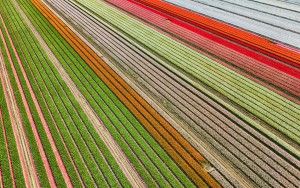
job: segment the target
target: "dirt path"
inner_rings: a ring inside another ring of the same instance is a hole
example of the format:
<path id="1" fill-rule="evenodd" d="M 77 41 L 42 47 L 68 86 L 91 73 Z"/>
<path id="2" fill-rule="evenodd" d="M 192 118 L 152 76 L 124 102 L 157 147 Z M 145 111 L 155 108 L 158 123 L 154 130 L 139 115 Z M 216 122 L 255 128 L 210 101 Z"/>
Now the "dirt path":
<path id="1" fill-rule="evenodd" d="M 54 65 L 65 82 L 77 100 L 77 101 L 87 116 L 97 132 L 106 145 L 118 164 L 125 175 L 133 187 L 146 187 L 143 180 L 138 173 L 120 147 L 116 142 L 101 120 L 78 89 L 76 85 L 65 71 L 61 64 L 52 52 L 38 32 L 36 30 L 30 21 L 23 12 L 20 7 L 16 6 L 18 11 L 20 12 L 22 17 L 25 22 L 29 27 L 39 41 L 41 45 L 47 54 L 49 58 Z M 14 0 L 13 3 L 17 3 Z"/>
<path id="2" fill-rule="evenodd" d="M 46 133 L 48 140 L 49 140 L 52 151 L 54 152 L 55 158 L 61 171 L 67 187 L 73 187 L 65 166 L 60 155 L 56 146 L 48 125 L 43 114 L 40 106 L 38 103 L 37 98 L 34 92 L 30 82 L 24 69 L 22 61 L 21 61 L 19 56 L 8 32 L 6 27 L 4 23 L 3 24 L 4 26 L 15 54 L 16 54 L 17 60 L 21 69 L 22 74 L 24 75 L 25 81 L 36 108 L 44 129 Z M 53 177 L 53 175 L 51 171 L 50 172 L 51 168 L 49 166 L 46 168 L 48 177 L 49 177 L 50 183 L 55 183 Z M 15 3 L 17 2 L 13 1 L 17 10 L 20 10 L 20 7 Z M 46 156 L 44 154 L 43 160 L 44 160 Z M 52 185 L 54 186 L 56 184 L 52 184 L 51 187 Z M 3 22 L 2 17 L 1 20 Z"/>
<path id="3" fill-rule="evenodd" d="M 22 120 L 19 109 L 18 108 L 17 103 L 9 78 L 8 72 L 7 72 L 3 58 L 1 58 L 0 61 L 0 72 L 1 82 L 4 90 L 6 103 L 7 103 L 9 113 L 13 130 L 13 132 L 16 142 L 18 152 L 21 163 L 23 173 L 26 186 L 29 187 L 40 187 L 38 178 L 34 164 L 32 156 L 30 152 L 30 148 L 23 127 L 24 126 Z"/>

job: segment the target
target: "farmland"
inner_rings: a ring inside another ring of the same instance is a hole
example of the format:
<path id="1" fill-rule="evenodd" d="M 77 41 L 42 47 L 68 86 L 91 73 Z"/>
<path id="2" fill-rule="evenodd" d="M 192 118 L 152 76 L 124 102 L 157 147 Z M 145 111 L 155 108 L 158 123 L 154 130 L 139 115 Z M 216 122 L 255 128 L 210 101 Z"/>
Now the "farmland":
<path id="1" fill-rule="evenodd" d="M 298 187 L 300 183 L 300 95 L 299 46 L 275 45 L 266 41 L 273 40 L 222 21 L 189 10 L 189 0 L 182 4 L 173 1 L 132 0 L 0 0 L 0 82 L 0 187 Z M 291 4 L 287 3 L 268 5 L 285 11 Z M 255 7 L 254 3 L 244 4 L 241 0 L 238 7 Z M 284 19 L 281 12 L 269 18 L 279 16 Z M 195 1 L 198 7 L 203 1 Z M 254 17 L 257 22 L 264 21 Z"/>

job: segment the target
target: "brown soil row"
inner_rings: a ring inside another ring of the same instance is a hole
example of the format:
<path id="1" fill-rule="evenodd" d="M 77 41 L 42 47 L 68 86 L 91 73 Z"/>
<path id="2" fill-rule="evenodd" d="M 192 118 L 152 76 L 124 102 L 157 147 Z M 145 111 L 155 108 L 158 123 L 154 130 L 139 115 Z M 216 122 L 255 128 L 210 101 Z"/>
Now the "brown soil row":
<path id="1" fill-rule="evenodd" d="M 77 52 L 88 64 L 94 71 L 108 86 L 129 109 L 168 153 L 196 184 L 201 187 L 205 187 L 209 185 L 213 187 L 221 187 L 203 168 L 201 163 L 205 162 L 205 160 L 198 151 L 194 148 L 161 116 L 117 74 L 90 48 L 58 18 L 46 7 L 42 3 L 41 1 L 33 0 L 34 4 L 49 21 L 61 34 Z"/>
<path id="2" fill-rule="evenodd" d="M 37 99 L 27 75 L 24 69 L 24 67 L 22 61 L 21 61 L 19 56 L 6 28 L 4 24 L 4 26 L 6 31 L 15 54 L 16 54 L 17 60 L 21 69 L 21 71 L 24 76 L 25 81 L 28 88 L 31 96 L 33 100 L 35 107 L 36 108 L 41 121 L 44 129 L 45 131 L 51 147 L 60 170 L 62 173 L 65 182 L 68 188 L 69 187 L 73 187 L 72 183 L 69 176 L 65 166 L 59 153 L 54 140 L 52 136 L 51 132 L 45 118 Z M 23 18 L 26 24 L 29 21 L 28 19 L 15 0 L 12 0 L 13 4 L 15 5 L 16 9 L 20 14 Z M 27 24 L 29 27 L 30 25 Z"/>
<path id="3" fill-rule="evenodd" d="M 36 170 L 30 150 L 28 141 L 26 138 L 25 133 L 23 127 L 24 126 L 22 120 L 18 107 L 17 103 L 9 78 L 5 65 L 4 61 L 0 61 L 1 65 L 1 77 L 1 82 L 4 90 L 6 103 L 8 107 L 9 114 L 13 130 L 13 132 L 16 142 L 18 152 L 21 163 L 24 178 L 26 186 L 29 187 L 39 187 L 39 181 Z M 5 40 L 3 40 L 3 36 L 2 34 L 2 39 L 5 44 Z M 10 61 L 12 61 L 11 58 Z"/>

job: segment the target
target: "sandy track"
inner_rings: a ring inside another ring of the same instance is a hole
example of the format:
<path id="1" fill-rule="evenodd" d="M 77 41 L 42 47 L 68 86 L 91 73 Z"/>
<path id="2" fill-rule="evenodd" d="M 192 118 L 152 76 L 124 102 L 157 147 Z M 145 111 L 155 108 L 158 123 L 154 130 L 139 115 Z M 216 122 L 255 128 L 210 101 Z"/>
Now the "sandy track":
<path id="1" fill-rule="evenodd" d="M 51 187 L 55 187 L 56 185 L 54 178 L 53 173 L 51 169 L 50 165 L 43 147 L 37 128 L 30 109 L 28 102 L 25 96 L 25 95 L 21 82 L 17 73 L 14 65 L 12 61 L 11 60 L 11 55 L 8 50 L 7 53 L 10 58 L 10 64 L 13 71 L 13 73 L 17 83 L 17 86 L 21 94 L 22 101 L 25 107 L 25 110 L 29 120 L 35 139 L 36 140 L 39 152 L 41 155 L 42 160 L 48 177 L 49 183 Z M 10 37 L 2 17 L 0 15 L 0 19 L 5 28 L 6 32 L 7 36 L 8 35 L 11 45 L 13 46 L 14 52 L 16 55 L 19 63 L 20 65 L 20 60 L 15 48 Z M 1 31 L 1 36 L 3 40 L 3 34 Z"/>
<path id="2" fill-rule="evenodd" d="M 27 75 L 24 69 L 22 61 L 21 61 L 14 45 L 7 31 L 7 28 L 5 27 L 7 33 L 9 37 L 10 42 L 13 48 L 15 55 L 16 53 L 17 60 L 21 69 L 22 74 L 24 75 L 25 81 L 36 108 L 46 134 L 51 146 L 52 151 L 54 152 L 55 158 L 61 171 L 67 187 L 73 187 L 65 166 L 60 155 L 56 146 L 48 125 L 45 119 L 44 115 L 38 102 L 37 99 Z M 25 14 L 24 13 L 20 8 L 16 1 L 12 1 L 16 9 L 20 14 L 26 23 L 27 22 L 29 21 Z M 51 186 L 55 186 L 52 171 L 50 175 L 50 172 L 51 168 L 47 166 L 46 170 L 51 184 Z M 45 160 L 46 155 L 44 155 L 42 160 Z"/>
<path id="3" fill-rule="evenodd" d="M 7 103 L 9 113 L 12 125 L 14 137 L 15 137 L 17 148 L 21 163 L 23 173 L 26 186 L 29 187 L 40 187 L 38 178 L 34 164 L 32 156 L 30 152 L 29 144 L 24 131 L 23 126 L 24 126 L 22 120 L 19 109 L 18 108 L 16 99 L 10 82 L 8 73 L 5 66 L 3 59 L 1 59 L 0 62 L 0 68 L 1 82 L 4 90 L 6 103 Z"/>
<path id="4" fill-rule="evenodd" d="M 34 34 L 47 54 L 49 58 L 58 71 L 62 78 L 65 82 L 77 100 L 79 104 L 88 117 L 90 121 L 93 125 L 95 129 L 106 145 L 118 164 L 125 175 L 133 187 L 146 187 L 142 179 L 120 147 L 113 138 L 101 120 L 97 115 L 84 97 L 78 89 L 76 85 L 65 71 L 61 64 L 52 52 L 38 32 L 36 30 L 30 21 L 22 11 L 20 8 L 16 6 L 21 15 L 26 23 Z M 16 3 L 15 1 L 12 2 Z"/>

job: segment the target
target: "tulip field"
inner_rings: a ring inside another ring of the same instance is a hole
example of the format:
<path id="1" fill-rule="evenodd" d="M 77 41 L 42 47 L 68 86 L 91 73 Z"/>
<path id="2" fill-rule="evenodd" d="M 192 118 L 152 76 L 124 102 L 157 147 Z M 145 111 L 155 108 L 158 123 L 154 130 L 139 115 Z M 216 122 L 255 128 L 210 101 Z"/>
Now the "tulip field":
<path id="1" fill-rule="evenodd" d="M 155 0 L 0 0 L 0 183 L 1 187 L 189 187 L 299 187 L 300 183 L 300 47 L 297 42 L 300 35 L 300 6 L 296 3 L 271 0 L 258 1 L 238 0 L 197 1 Z"/>

